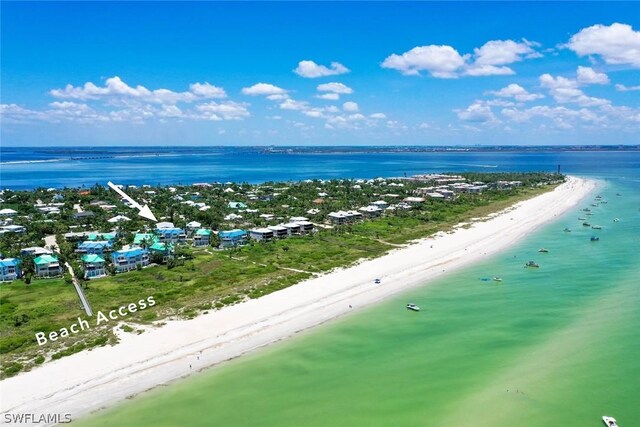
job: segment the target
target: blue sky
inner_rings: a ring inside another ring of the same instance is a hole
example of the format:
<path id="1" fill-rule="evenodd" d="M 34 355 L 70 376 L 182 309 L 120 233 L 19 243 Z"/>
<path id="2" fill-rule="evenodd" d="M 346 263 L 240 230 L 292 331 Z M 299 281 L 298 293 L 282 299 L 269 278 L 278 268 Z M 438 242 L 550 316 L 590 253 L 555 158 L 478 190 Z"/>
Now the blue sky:
<path id="1" fill-rule="evenodd" d="M 3 146 L 56 145 L 318 145 L 593 144 L 638 144 L 640 129 L 640 4 L 632 2 L 541 3 L 509 2 L 436 3 L 334 2 L 229 3 L 215 2 L 180 3 L 160 2 L 112 3 L 2 2 L 1 134 Z"/>

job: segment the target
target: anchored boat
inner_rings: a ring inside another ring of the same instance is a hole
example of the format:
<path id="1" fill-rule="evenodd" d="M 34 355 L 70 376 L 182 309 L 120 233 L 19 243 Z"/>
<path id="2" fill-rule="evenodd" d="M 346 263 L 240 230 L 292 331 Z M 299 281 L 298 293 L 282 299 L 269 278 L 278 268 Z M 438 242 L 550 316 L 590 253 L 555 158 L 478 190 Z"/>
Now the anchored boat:
<path id="1" fill-rule="evenodd" d="M 525 264 L 525 267 L 535 268 L 539 268 L 539 264 L 533 261 L 530 261 Z"/>
<path id="2" fill-rule="evenodd" d="M 619 427 L 615 418 L 607 416 L 603 416 L 602 419 L 605 425 L 609 427 Z"/>
<path id="3" fill-rule="evenodd" d="M 420 311 L 420 307 L 415 304 L 411 303 L 410 303 L 406 305 L 406 309 L 418 312 Z"/>

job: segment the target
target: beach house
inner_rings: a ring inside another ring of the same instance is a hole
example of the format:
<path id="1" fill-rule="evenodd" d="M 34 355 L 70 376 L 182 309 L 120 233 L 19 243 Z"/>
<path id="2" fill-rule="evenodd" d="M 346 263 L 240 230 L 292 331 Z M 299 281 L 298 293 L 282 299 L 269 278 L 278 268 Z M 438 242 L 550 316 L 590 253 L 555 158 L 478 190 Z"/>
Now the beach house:
<path id="1" fill-rule="evenodd" d="M 7 225 L 0 227 L 0 234 L 9 233 L 9 232 L 14 233 L 23 233 L 26 231 L 26 227 L 19 225 Z"/>
<path id="2" fill-rule="evenodd" d="M 283 238 L 288 237 L 289 233 L 289 229 L 288 228 L 283 226 L 284 225 L 272 225 L 274 226 L 269 226 L 267 227 L 268 229 L 273 231 L 273 236 L 277 238 Z"/>
<path id="3" fill-rule="evenodd" d="M 103 241 L 85 241 L 79 244 L 75 252 L 85 254 L 97 254 L 102 255 L 106 251 L 111 249 L 111 243 L 105 240 Z"/>
<path id="4" fill-rule="evenodd" d="M 115 267 L 118 272 L 126 272 L 135 269 L 139 266 L 143 267 L 149 264 L 149 253 L 146 249 L 138 248 L 131 248 L 112 252 L 112 260 Z"/>
<path id="5" fill-rule="evenodd" d="M 184 243 L 186 239 L 186 235 L 184 231 L 180 228 L 175 227 L 173 228 L 160 228 L 156 229 L 156 234 L 158 237 L 158 241 L 162 243 Z"/>
<path id="6" fill-rule="evenodd" d="M 35 273 L 37 277 L 53 277 L 58 276 L 62 274 L 62 268 L 57 257 L 52 255 L 42 255 L 34 259 L 35 269 Z"/>
<path id="7" fill-rule="evenodd" d="M 196 231 L 202 227 L 201 223 L 196 221 L 192 221 L 186 224 L 186 234 L 191 237 L 194 233 Z"/>
<path id="8" fill-rule="evenodd" d="M 83 264 L 84 270 L 84 277 L 87 279 L 91 279 L 106 276 L 106 263 L 105 259 L 101 256 L 96 254 L 84 254 L 81 259 Z"/>
<path id="9" fill-rule="evenodd" d="M 157 242 L 152 245 L 149 248 L 150 253 L 153 254 L 162 256 L 162 261 L 163 263 L 167 262 L 169 258 L 173 256 L 174 250 L 174 245 L 171 243 L 165 243 Z"/>
<path id="10" fill-rule="evenodd" d="M 301 234 L 301 225 L 297 223 L 293 222 L 288 223 L 282 224 L 283 227 L 287 229 L 287 232 L 289 236 L 293 235 L 297 235 Z"/>
<path id="11" fill-rule="evenodd" d="M 250 238 L 255 240 L 258 241 L 267 241 L 273 239 L 274 235 L 274 231 L 268 228 L 254 228 L 256 229 L 251 229 L 249 233 Z"/>
<path id="12" fill-rule="evenodd" d="M 219 231 L 218 235 L 220 242 L 220 246 L 223 248 L 234 247 L 240 245 L 245 244 L 247 239 L 247 232 L 243 230 L 237 229 L 226 231 Z"/>
<path id="13" fill-rule="evenodd" d="M 245 203 L 232 201 L 228 203 L 228 207 L 232 209 L 243 209 L 247 207 Z"/>
<path id="14" fill-rule="evenodd" d="M 359 211 L 363 213 L 362 214 L 368 218 L 375 218 L 380 216 L 382 212 L 382 209 L 377 206 L 373 206 L 368 206 L 360 208 Z"/>
<path id="15" fill-rule="evenodd" d="M 42 255 L 50 255 L 54 253 L 50 250 L 45 248 L 39 247 L 27 247 L 29 248 L 25 248 L 21 249 L 20 253 L 22 256 L 29 255 L 36 257 Z"/>
<path id="16" fill-rule="evenodd" d="M 20 277 L 20 270 L 19 268 L 20 260 L 16 258 L 6 258 L 1 260 L 0 261 L 0 281 L 12 281 Z"/>
<path id="17" fill-rule="evenodd" d="M 0 216 L 12 216 L 17 214 L 18 212 L 12 209 L 6 208 L 0 210 Z"/>
<path id="18" fill-rule="evenodd" d="M 150 233 L 136 233 L 134 236 L 134 240 L 132 246 L 137 247 L 147 247 L 152 245 L 158 241 L 158 237 L 154 234 Z"/>
<path id="19" fill-rule="evenodd" d="M 212 233 L 211 230 L 201 228 L 197 230 L 196 231 L 193 237 L 193 246 L 199 247 L 204 246 L 208 246 L 210 242 Z"/>

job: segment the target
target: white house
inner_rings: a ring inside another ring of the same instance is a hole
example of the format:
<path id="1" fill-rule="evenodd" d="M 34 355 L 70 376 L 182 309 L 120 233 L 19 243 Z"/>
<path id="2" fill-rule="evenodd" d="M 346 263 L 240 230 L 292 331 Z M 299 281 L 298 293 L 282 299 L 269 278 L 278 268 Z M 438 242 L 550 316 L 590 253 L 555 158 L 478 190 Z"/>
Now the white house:
<path id="1" fill-rule="evenodd" d="M 273 231 L 273 235 L 277 238 L 283 238 L 288 236 L 289 234 L 288 228 L 281 225 L 272 225 L 274 226 L 269 226 L 267 227 L 268 229 Z"/>
<path id="2" fill-rule="evenodd" d="M 258 241 L 265 241 L 273 239 L 274 235 L 274 231 L 268 228 L 254 228 L 256 229 L 251 229 L 249 233 L 250 237 L 251 238 Z"/>

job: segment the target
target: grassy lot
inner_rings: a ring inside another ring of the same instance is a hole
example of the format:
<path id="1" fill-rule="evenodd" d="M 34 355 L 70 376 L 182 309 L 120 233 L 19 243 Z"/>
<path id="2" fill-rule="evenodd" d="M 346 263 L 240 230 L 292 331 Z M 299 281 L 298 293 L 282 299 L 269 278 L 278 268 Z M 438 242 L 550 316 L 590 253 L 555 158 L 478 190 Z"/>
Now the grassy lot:
<path id="1" fill-rule="evenodd" d="M 517 192 L 497 192 L 468 200 L 463 198 L 452 202 L 427 202 L 421 208 L 409 212 L 362 222 L 358 224 L 320 231 L 312 236 L 296 237 L 269 243 L 253 243 L 242 248 L 227 251 L 193 250 L 192 257 L 170 269 L 165 266 L 152 266 L 141 270 L 90 281 L 85 292 L 94 312 L 104 312 L 153 296 L 157 304 L 153 307 L 128 315 L 124 320 L 130 325 L 121 328 L 124 332 L 138 333 L 135 324 L 149 324 L 170 317 L 187 318 L 250 298 L 256 298 L 297 283 L 318 273 L 349 265 L 360 259 L 380 256 L 395 247 L 387 243 L 400 244 L 450 228 L 460 222 L 501 210 L 517 202 L 549 190 L 550 187 L 522 189 Z M 36 344 L 35 332 L 47 332 L 70 326 L 77 318 L 86 317 L 73 287 L 60 279 L 34 281 L 27 287 L 22 280 L 0 285 L 0 355 L 2 359 L 2 377 L 10 376 L 48 360 L 63 357 L 85 349 L 118 342 L 111 330 L 118 323 L 114 321 L 95 327 L 95 320 L 90 320 L 91 329 L 41 347 Z"/>

